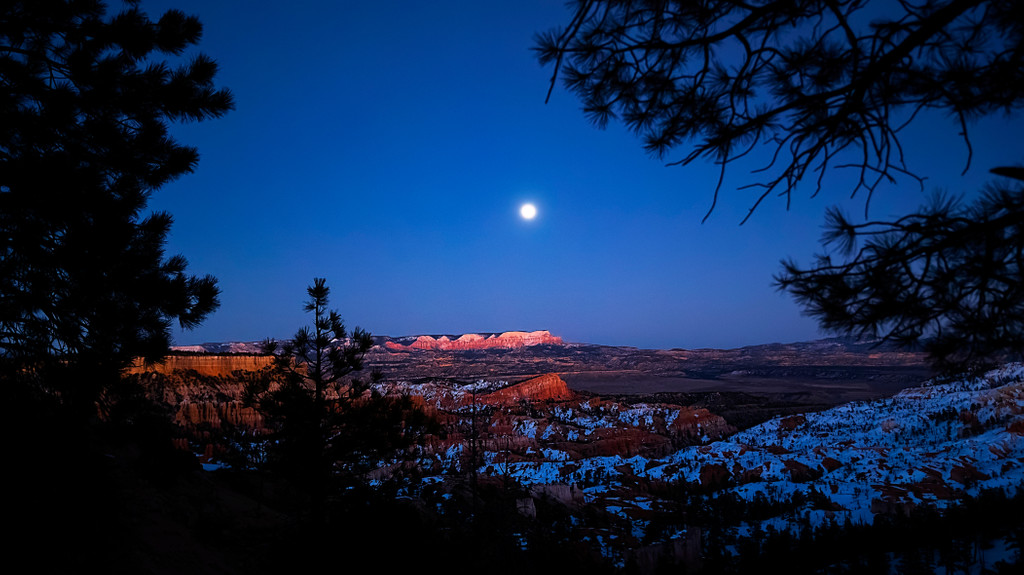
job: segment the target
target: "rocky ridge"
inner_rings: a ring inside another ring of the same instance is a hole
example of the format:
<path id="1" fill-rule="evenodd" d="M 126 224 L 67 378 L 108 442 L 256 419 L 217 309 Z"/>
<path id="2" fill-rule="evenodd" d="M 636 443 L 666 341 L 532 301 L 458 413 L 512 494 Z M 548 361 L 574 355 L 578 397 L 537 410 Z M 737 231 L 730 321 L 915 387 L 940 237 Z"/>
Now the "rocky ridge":
<path id="1" fill-rule="evenodd" d="M 561 337 L 555 336 L 546 330 L 534 331 L 511 331 L 496 333 L 469 333 L 458 335 L 420 335 L 395 337 L 389 336 L 373 336 L 374 345 L 377 352 L 386 351 L 398 352 L 422 350 L 445 351 L 453 350 L 457 351 L 499 349 L 516 349 L 542 345 L 563 346 L 567 345 Z M 262 354 L 262 342 L 256 341 L 247 342 L 226 342 L 171 346 L 172 353 L 248 354 Z"/>
<path id="2" fill-rule="evenodd" d="M 138 360 L 126 370 L 125 374 L 135 374 L 152 373 L 171 374 L 177 372 L 193 371 L 202 375 L 228 377 L 237 372 L 256 372 L 271 366 L 271 356 L 259 355 L 217 354 L 195 354 L 193 355 L 169 355 L 163 361 L 153 364 L 148 364 L 143 361 Z"/>
<path id="3" fill-rule="evenodd" d="M 549 331 L 540 331 L 526 332 L 516 331 L 484 335 L 472 333 L 462 335 L 454 339 L 444 335 L 437 337 L 426 335 L 419 336 L 411 343 L 406 345 L 390 339 L 384 341 L 383 345 L 389 350 L 395 351 L 416 350 L 471 350 L 494 349 L 512 349 L 540 345 L 564 345 L 562 338 L 551 335 Z"/>

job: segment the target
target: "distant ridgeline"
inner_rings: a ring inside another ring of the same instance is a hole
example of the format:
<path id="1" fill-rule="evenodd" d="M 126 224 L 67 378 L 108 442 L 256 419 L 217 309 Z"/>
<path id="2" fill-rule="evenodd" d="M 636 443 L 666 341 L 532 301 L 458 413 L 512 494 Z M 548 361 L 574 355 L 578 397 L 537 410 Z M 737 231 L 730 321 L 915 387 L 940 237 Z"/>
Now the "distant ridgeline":
<path id="1" fill-rule="evenodd" d="M 140 359 L 125 372 L 129 374 L 153 372 L 168 374 L 178 370 L 193 370 L 203 375 L 226 376 L 235 371 L 257 371 L 270 365 L 272 359 L 262 353 L 262 342 L 230 342 L 226 343 L 208 343 L 199 345 L 173 346 L 164 361 L 148 365 Z M 512 349 L 540 345 L 565 345 L 561 337 L 551 335 L 547 329 L 533 332 L 517 331 L 479 334 L 473 333 L 459 336 L 439 335 L 428 335 L 397 337 L 381 336 L 374 337 L 374 344 L 390 351 L 440 350 Z"/>
<path id="2" fill-rule="evenodd" d="M 153 373 L 171 374 L 177 371 L 193 371 L 206 376 L 230 376 L 235 371 L 254 372 L 269 367 L 272 360 L 271 356 L 239 353 L 210 353 L 206 354 L 192 353 L 178 355 L 173 353 L 160 362 L 149 364 L 139 359 L 124 372 L 128 374 Z"/>
<path id="3" fill-rule="evenodd" d="M 499 333 L 472 333 L 460 335 L 427 335 L 394 337 L 390 336 L 373 336 L 374 344 L 390 350 L 412 350 L 416 349 L 433 350 L 491 349 L 498 348 L 511 349 L 539 345 L 566 345 L 561 337 L 555 336 L 546 330 L 528 332 L 522 331 L 511 331 Z M 172 346 L 171 355 L 200 354 L 249 354 L 258 355 L 262 354 L 262 342 L 229 342 L 227 343 L 205 343 L 200 345 Z"/>
<path id="4" fill-rule="evenodd" d="M 496 334 L 465 334 L 457 337 L 444 335 L 436 337 L 428 335 L 394 339 L 388 338 L 383 345 L 388 349 L 397 351 L 418 349 L 423 350 L 454 350 L 493 349 L 498 348 L 509 349 L 540 345 L 564 345 L 562 338 L 551 335 L 548 330 L 527 332 L 513 331 Z M 411 343 L 403 344 L 406 340 Z"/>

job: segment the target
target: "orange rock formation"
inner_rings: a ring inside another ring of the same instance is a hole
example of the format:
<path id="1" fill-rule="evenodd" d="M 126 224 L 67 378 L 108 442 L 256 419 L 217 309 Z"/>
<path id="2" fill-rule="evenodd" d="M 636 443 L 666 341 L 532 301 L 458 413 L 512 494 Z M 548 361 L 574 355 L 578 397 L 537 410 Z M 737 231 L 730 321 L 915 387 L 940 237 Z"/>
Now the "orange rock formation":
<path id="1" fill-rule="evenodd" d="M 176 371 L 195 371 L 201 375 L 214 376 L 229 376 L 235 371 L 256 371 L 271 366 L 271 357 L 259 355 L 170 355 L 162 362 L 154 364 L 146 364 L 141 359 L 136 361 L 134 365 L 126 370 L 126 374 L 136 374 L 154 372 L 169 375 Z"/>
<path id="2" fill-rule="evenodd" d="M 498 405 L 511 404 L 520 400 L 537 401 L 553 400 L 558 401 L 567 400 L 573 397 L 573 393 L 568 387 L 567 383 L 555 374 L 544 374 L 495 391 L 477 398 L 481 402 Z"/>

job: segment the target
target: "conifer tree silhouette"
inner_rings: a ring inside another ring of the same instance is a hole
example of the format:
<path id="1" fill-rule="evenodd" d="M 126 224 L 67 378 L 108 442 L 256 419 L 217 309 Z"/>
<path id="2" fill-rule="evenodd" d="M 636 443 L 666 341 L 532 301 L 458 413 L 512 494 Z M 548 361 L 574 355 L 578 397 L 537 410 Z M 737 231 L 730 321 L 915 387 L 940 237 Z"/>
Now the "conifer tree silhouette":
<path id="1" fill-rule="evenodd" d="M 255 380 L 246 387 L 246 403 L 258 406 L 276 430 L 268 449 L 271 469 L 289 478 L 298 491 L 307 495 L 305 504 L 311 524 L 318 525 L 324 523 L 328 500 L 337 483 L 346 488 L 363 482 L 362 475 L 385 457 L 391 456 L 423 438 L 426 433 L 436 431 L 436 423 L 406 395 L 395 398 L 382 395 L 372 386 L 383 378 L 379 371 L 372 371 L 369 381 L 354 376 L 364 368 L 364 357 L 373 345 L 372 335 L 358 327 L 348 332 L 338 311 L 328 309 L 330 290 L 324 278 L 316 278 L 308 288 L 304 310 L 314 315 L 312 325 L 300 328 L 292 340 L 282 343 L 269 339 L 264 342 L 263 351 L 272 355 L 276 381 Z"/>
<path id="2" fill-rule="evenodd" d="M 823 2 L 736 2 L 729 0 L 575 0 L 569 25 L 538 35 L 535 48 L 542 64 L 553 66 L 552 89 L 559 77 L 582 100 L 584 113 L 601 128 L 616 118 L 641 137 L 647 150 L 663 159 L 680 148 L 689 149 L 671 163 L 684 166 L 702 158 L 718 164 L 720 171 L 705 220 L 716 207 L 728 167 L 740 164 L 756 150 L 766 151 L 768 160 L 752 171 L 753 182 L 740 187 L 757 190 L 744 222 L 767 197 L 779 196 L 790 202 L 799 183 L 818 195 L 831 168 L 854 170 L 853 194 L 866 192 L 865 219 L 873 192 L 883 183 L 908 178 L 919 189 L 925 177 L 905 161 L 902 139 L 906 128 L 932 109 L 951 115 L 965 144 L 966 171 L 972 160 L 970 120 L 999 113 L 1016 114 L 1024 103 L 1024 9 L 1014 0 L 923 0 L 919 2 L 866 2 L 862 0 L 831 0 Z M 838 263 L 823 255 L 807 270 L 790 261 L 775 280 L 828 329 L 845 334 L 877 336 L 905 346 L 926 346 L 938 366 L 951 371 L 981 362 L 1022 356 L 1024 298 L 1020 289 L 1022 167 L 986 166 L 1005 177 L 972 205 L 942 200 L 895 221 L 855 223 L 835 210 L 828 213 L 826 247 L 841 246 Z"/>
<path id="3" fill-rule="evenodd" d="M 784 271 L 776 276 L 777 287 L 789 292 L 827 330 L 871 338 L 884 338 L 908 348 L 920 347 L 928 352 L 936 368 L 948 372 L 989 367 L 995 362 L 1018 359 L 1024 355 L 1024 184 L 1013 182 L 996 182 L 976 201 L 966 204 L 961 199 L 938 196 L 918 212 L 891 222 L 852 223 L 839 209 L 828 211 L 824 243 L 835 247 L 844 260 L 835 263 L 829 254 L 818 255 L 812 267 L 804 269 L 793 261 L 784 262 Z"/>
<path id="4" fill-rule="evenodd" d="M 256 403 L 278 428 L 272 453 L 273 464 L 292 478 L 301 490 L 309 494 L 309 509 L 314 523 L 322 523 L 335 452 L 342 440 L 339 428 L 345 425 L 342 414 L 348 415 L 354 402 L 368 387 L 359 379 L 348 380 L 347 376 L 362 369 L 363 356 L 373 344 L 369 333 L 357 328 L 349 335 L 337 310 L 328 310 L 330 290 L 324 278 L 314 278 L 314 283 L 307 288 L 308 299 L 303 309 L 313 314 L 312 327 L 304 326 L 297 331 L 293 339 L 282 344 L 270 339 L 264 342 L 264 353 L 274 354 L 274 370 L 280 375 L 280 386 L 271 390 L 267 381 L 256 382 L 246 390 L 251 402 Z"/>
<path id="5" fill-rule="evenodd" d="M 163 250 L 172 219 L 168 213 L 144 213 L 151 192 L 196 168 L 198 150 L 175 141 L 168 133 L 168 121 L 197 121 L 220 117 L 234 107 L 230 92 L 214 87 L 215 62 L 201 53 L 175 68 L 160 59 L 178 56 L 201 38 L 200 20 L 173 9 L 154 22 L 132 1 L 118 14 L 109 18 L 101 1 L 37 0 L 6 2 L 0 10 L 0 240 L 0 377 L 34 380 L 38 387 L 53 391 L 64 401 L 89 405 L 135 356 L 155 360 L 167 353 L 172 320 L 187 328 L 195 327 L 217 307 L 219 290 L 213 277 L 188 275 L 183 256 L 167 256 Z"/>

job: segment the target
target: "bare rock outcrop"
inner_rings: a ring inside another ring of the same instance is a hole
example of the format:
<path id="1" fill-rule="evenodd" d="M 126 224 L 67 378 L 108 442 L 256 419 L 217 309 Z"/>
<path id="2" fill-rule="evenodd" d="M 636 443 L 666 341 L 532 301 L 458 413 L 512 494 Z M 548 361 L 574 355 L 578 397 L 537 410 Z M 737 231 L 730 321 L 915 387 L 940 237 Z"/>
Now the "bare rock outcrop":
<path id="1" fill-rule="evenodd" d="M 678 414 L 668 427 L 670 432 L 677 436 L 698 439 L 702 437 L 718 438 L 730 435 L 736 432 L 735 427 L 731 426 L 724 418 L 711 412 L 705 408 L 700 408 L 685 406 L 681 406 Z"/>
<path id="2" fill-rule="evenodd" d="M 556 374 L 544 374 L 478 397 L 478 401 L 485 403 L 497 405 L 506 405 L 515 403 L 521 400 L 534 401 L 562 401 L 571 399 L 574 395 L 564 380 Z"/>
<path id="3" fill-rule="evenodd" d="M 729 470 L 725 465 L 717 463 L 709 463 L 703 465 L 700 472 L 699 477 L 700 484 L 705 487 L 711 489 L 720 487 L 726 485 L 728 481 L 732 478 Z"/>
<path id="4" fill-rule="evenodd" d="M 236 371 L 254 372 L 271 366 L 272 357 L 264 355 L 210 355 L 171 355 L 158 363 L 148 364 L 140 359 L 125 371 L 126 374 L 137 374 L 154 372 L 168 375 L 178 371 L 193 371 L 206 376 L 229 376 Z"/>
<path id="5" fill-rule="evenodd" d="M 225 423 L 235 427 L 256 430 L 261 430 L 264 426 L 263 417 L 253 408 L 236 402 L 216 403 L 209 402 L 193 403 L 186 403 L 180 406 L 173 421 L 184 428 L 189 429 L 204 426 L 219 428 Z"/>

